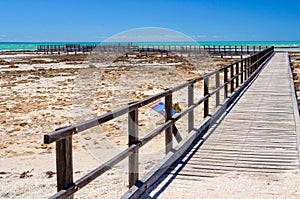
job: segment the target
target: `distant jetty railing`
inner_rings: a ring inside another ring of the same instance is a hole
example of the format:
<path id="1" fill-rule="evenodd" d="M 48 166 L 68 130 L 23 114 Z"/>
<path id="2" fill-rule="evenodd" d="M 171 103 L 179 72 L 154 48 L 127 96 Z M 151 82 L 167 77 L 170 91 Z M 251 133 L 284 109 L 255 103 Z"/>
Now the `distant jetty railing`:
<path id="1" fill-rule="evenodd" d="M 70 54 L 68 53 L 73 53 L 78 54 L 76 53 L 107 52 L 121 52 L 125 53 L 136 52 L 160 52 L 189 53 L 198 53 L 221 54 L 231 54 L 229 55 L 238 54 L 253 54 L 260 51 L 268 48 L 268 46 L 229 46 L 223 45 L 225 46 L 217 45 L 135 45 L 129 42 L 129 44 L 101 45 L 83 45 L 77 44 L 55 45 L 39 45 L 37 48 L 37 52 L 43 52 L 46 54 L 52 54 L 56 53 L 58 54 L 65 53 Z"/>
<path id="2" fill-rule="evenodd" d="M 43 52 L 46 54 L 52 53 L 51 54 L 55 53 L 59 54 L 64 53 L 75 52 L 76 55 L 78 51 L 83 53 L 86 52 L 90 52 L 98 45 L 89 45 L 71 44 L 67 44 L 65 45 L 39 45 L 37 48 L 37 52 Z"/>
<path id="3" fill-rule="evenodd" d="M 231 64 L 199 77 L 191 80 L 153 96 L 131 104 L 125 107 L 83 122 L 70 126 L 61 128 L 44 135 L 44 144 L 56 143 L 57 193 L 50 198 L 73 198 L 73 194 L 116 165 L 126 158 L 129 158 L 128 166 L 129 168 L 129 191 L 121 198 L 136 198 L 158 179 L 188 148 L 199 136 L 203 136 L 209 127 L 217 121 L 217 120 L 235 100 L 244 89 L 251 83 L 274 53 L 274 47 L 271 47 L 240 60 Z M 128 115 L 128 148 L 123 151 L 108 161 L 74 182 L 73 173 L 72 136 L 91 128 L 107 122 L 126 114 Z M 143 178 L 139 179 L 139 149 L 140 149 L 163 131 L 165 131 L 165 151 L 166 155 L 163 160 L 148 173 Z M 144 137 L 140 138 L 138 132 L 138 109 L 164 97 L 166 117 L 164 123 Z M 176 114 L 172 117 L 172 104 L 173 94 L 184 88 L 188 88 L 188 107 L 180 113 Z M 173 127 L 179 119 L 188 114 L 188 128 L 189 134 L 174 147 L 172 143 L 173 138 L 177 133 Z M 204 111 L 204 119 L 201 125 L 196 128 L 194 124 L 194 109 L 201 105 L 203 105 Z M 194 85 L 199 82 L 203 83 L 203 97 L 200 99 L 195 99 L 194 90 Z M 211 100 L 215 100 L 215 109 L 211 112 L 209 108 Z M 220 93 L 223 89 L 225 102 L 220 103 Z M 209 78 L 215 79 L 215 85 L 209 87 Z"/>

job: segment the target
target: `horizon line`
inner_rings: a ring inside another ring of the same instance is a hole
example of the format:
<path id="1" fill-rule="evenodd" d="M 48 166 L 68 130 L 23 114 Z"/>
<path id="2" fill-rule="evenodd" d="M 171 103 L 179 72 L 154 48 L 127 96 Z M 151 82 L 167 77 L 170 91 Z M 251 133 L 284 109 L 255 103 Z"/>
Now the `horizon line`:
<path id="1" fill-rule="evenodd" d="M 64 43 L 62 42 L 69 43 L 86 43 L 84 42 L 91 43 L 107 43 L 104 41 L 0 41 L 0 43 Z M 216 40 L 206 41 L 196 41 L 195 39 L 195 42 L 300 42 L 300 40 L 235 40 L 237 41 L 231 40 L 227 40 L 229 41 L 224 40 L 214 41 Z M 150 41 L 133 41 L 135 42 L 129 41 L 124 41 L 120 42 L 106 42 L 109 43 L 194 43 L 190 41 Z"/>

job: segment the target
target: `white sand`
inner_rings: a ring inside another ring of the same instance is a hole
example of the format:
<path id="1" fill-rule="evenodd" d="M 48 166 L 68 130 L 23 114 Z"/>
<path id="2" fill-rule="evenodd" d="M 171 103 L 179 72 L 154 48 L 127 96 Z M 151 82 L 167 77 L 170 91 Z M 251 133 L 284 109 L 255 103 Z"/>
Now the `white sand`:
<path id="1" fill-rule="evenodd" d="M 97 63 L 92 66 L 88 64 L 77 64 L 81 61 L 65 61 L 57 63 L 51 63 L 56 60 L 50 55 L 46 57 L 40 54 L 16 54 L 12 55 L 0 55 L 0 59 L 6 61 L 0 67 L 0 83 L 1 87 L 0 106 L 0 193 L 0 198 L 39 198 L 48 197 L 56 192 L 56 177 L 47 178 L 46 172 L 55 172 L 55 155 L 54 144 L 43 145 L 43 135 L 57 128 L 70 125 L 75 123 L 107 112 L 127 104 L 128 102 L 142 99 L 191 78 L 220 66 L 222 60 L 213 63 L 213 59 L 194 58 L 190 59 L 190 63 L 197 63 L 197 66 L 190 67 L 183 61 L 179 67 L 177 62 L 160 64 L 158 60 L 148 63 L 144 60 L 136 60 L 126 64 L 130 67 L 123 67 L 124 63 L 115 63 L 113 68 L 106 68 L 109 62 L 104 59 L 103 63 Z M 74 136 L 74 179 L 77 179 L 101 164 L 122 150 L 127 147 L 127 115 L 82 133 L 78 136 Z M 126 162 L 108 172 L 75 195 L 80 198 L 116 198 L 122 195 L 127 189 L 127 165 Z M 152 142 L 141 149 L 140 170 L 142 175 L 151 169 L 163 156 L 164 135 L 159 135 Z M 140 109 L 140 119 L 139 124 L 140 136 L 144 136 L 163 122 L 164 118 L 147 107 Z M 187 106 L 186 89 L 174 95 L 174 101 L 178 101 L 183 108 Z M 178 128 L 183 137 L 186 132 L 186 118 L 178 122 Z M 197 96 L 202 97 L 202 85 L 196 85 Z M 28 59 L 44 62 L 37 64 L 28 64 Z M 143 66 L 131 68 L 136 63 Z M 24 178 L 19 178 L 25 171 Z M 202 114 L 200 109 L 196 114 Z"/>

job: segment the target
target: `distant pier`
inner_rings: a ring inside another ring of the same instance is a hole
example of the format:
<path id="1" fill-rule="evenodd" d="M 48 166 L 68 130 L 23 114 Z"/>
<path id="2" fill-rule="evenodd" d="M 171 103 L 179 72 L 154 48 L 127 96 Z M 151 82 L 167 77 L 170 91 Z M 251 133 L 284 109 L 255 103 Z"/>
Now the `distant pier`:
<path id="1" fill-rule="evenodd" d="M 183 54 L 186 53 L 205 53 L 214 54 L 229 55 L 254 54 L 258 52 L 268 48 L 268 46 L 230 46 L 222 45 L 224 46 L 218 45 L 136 45 L 129 43 L 130 44 L 100 45 L 83 45 L 77 44 L 55 45 L 39 45 L 36 52 L 42 52 L 46 54 L 58 54 L 67 53 L 65 54 L 74 53 L 74 54 L 81 53 L 104 52 L 119 52 L 124 53 L 139 52 L 155 52 L 166 53 L 170 52 Z"/>

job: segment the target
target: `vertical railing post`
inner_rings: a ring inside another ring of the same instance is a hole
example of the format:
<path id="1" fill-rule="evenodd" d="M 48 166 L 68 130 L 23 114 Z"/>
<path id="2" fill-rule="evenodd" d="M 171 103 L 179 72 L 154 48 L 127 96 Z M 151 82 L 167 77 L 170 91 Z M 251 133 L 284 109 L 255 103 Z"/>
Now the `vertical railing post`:
<path id="1" fill-rule="evenodd" d="M 253 57 L 250 57 L 249 60 L 249 77 L 252 73 L 252 69 Z"/>
<path id="2" fill-rule="evenodd" d="M 243 60 L 240 62 L 241 66 L 240 64 L 241 74 L 241 85 L 244 81 L 244 65 L 243 67 L 244 63 L 244 60 Z"/>
<path id="3" fill-rule="evenodd" d="M 248 58 L 244 60 L 244 65 L 245 75 L 243 76 L 245 76 L 244 80 L 246 81 L 248 77 L 247 74 L 248 60 Z"/>
<path id="4" fill-rule="evenodd" d="M 236 88 L 240 87 L 239 86 L 239 74 L 238 76 L 239 72 L 239 62 L 237 62 L 236 65 L 236 83 L 235 81 L 236 85 Z"/>
<path id="5" fill-rule="evenodd" d="M 259 61 L 259 56 L 257 54 L 256 57 L 256 64 L 255 71 L 259 66 L 259 62 L 258 59 Z"/>
<path id="6" fill-rule="evenodd" d="M 72 147 L 72 136 L 70 136 L 56 142 L 56 162 L 57 182 L 57 190 L 58 192 L 64 189 L 66 189 L 73 185 L 73 168 Z M 67 199 L 72 199 L 74 195 L 70 195 L 72 196 L 67 197 Z"/>
<path id="7" fill-rule="evenodd" d="M 256 70 L 257 66 L 257 59 L 258 61 L 257 56 L 256 54 L 254 61 L 255 59 L 254 63 L 255 61 L 255 65 L 254 65 L 252 73 Z"/>
<path id="8" fill-rule="evenodd" d="M 172 139 L 173 139 L 172 135 L 173 129 L 173 125 L 170 126 L 170 127 L 165 130 L 165 152 L 166 154 L 172 150 L 173 146 Z M 172 94 L 170 94 L 165 96 L 165 109 L 166 115 L 165 120 L 166 122 L 170 120 L 172 120 Z"/>
<path id="9" fill-rule="evenodd" d="M 208 77 L 204 79 L 204 96 L 207 96 L 209 93 L 209 77 Z M 209 114 L 209 98 L 205 100 L 204 103 L 204 118 L 208 116 Z"/>
<path id="10" fill-rule="evenodd" d="M 188 107 L 189 107 L 194 104 L 194 84 L 192 84 L 188 86 Z M 188 132 L 191 132 L 194 128 L 194 110 L 188 113 Z"/>
<path id="11" fill-rule="evenodd" d="M 256 61 L 256 56 L 253 56 L 253 58 L 251 70 L 251 75 L 254 71 L 256 66 L 256 64 L 254 64 Z"/>
<path id="12" fill-rule="evenodd" d="M 256 65 L 255 61 L 256 63 L 256 57 L 253 57 L 252 67 L 251 70 L 251 75 L 255 70 Z M 255 63 L 255 64 L 254 64 L 254 63 Z"/>
<path id="13" fill-rule="evenodd" d="M 129 148 L 132 144 L 136 144 L 137 143 L 139 138 L 138 131 L 138 109 L 136 108 L 128 113 L 128 144 Z M 129 155 L 129 163 L 128 167 L 129 171 L 129 188 L 133 186 L 136 182 L 138 179 L 139 172 L 138 159 L 138 150 Z"/>
<path id="14" fill-rule="evenodd" d="M 216 80 L 215 78 L 216 82 L 216 88 L 217 90 L 220 86 L 220 74 L 218 70 L 216 73 L 216 78 L 215 76 Z M 216 101 L 215 106 L 217 107 L 220 103 L 220 92 L 219 89 L 216 93 Z"/>
<path id="15" fill-rule="evenodd" d="M 249 78 L 250 74 L 250 67 L 251 63 L 250 62 L 250 58 L 247 58 L 247 78 Z"/>
<path id="16" fill-rule="evenodd" d="M 224 90 L 224 98 L 225 100 L 228 96 L 228 69 L 227 66 L 224 70 L 224 85 L 225 83 Z"/>
<path id="17" fill-rule="evenodd" d="M 231 80 L 230 85 L 230 92 L 233 93 L 234 91 L 234 78 L 233 80 L 234 74 L 234 68 L 232 64 L 230 67 L 230 76 Z"/>

